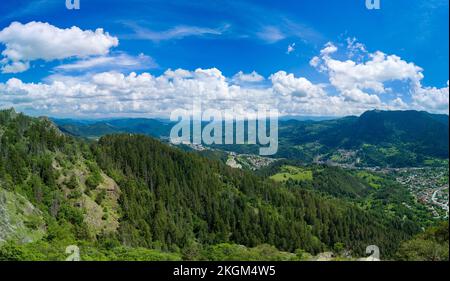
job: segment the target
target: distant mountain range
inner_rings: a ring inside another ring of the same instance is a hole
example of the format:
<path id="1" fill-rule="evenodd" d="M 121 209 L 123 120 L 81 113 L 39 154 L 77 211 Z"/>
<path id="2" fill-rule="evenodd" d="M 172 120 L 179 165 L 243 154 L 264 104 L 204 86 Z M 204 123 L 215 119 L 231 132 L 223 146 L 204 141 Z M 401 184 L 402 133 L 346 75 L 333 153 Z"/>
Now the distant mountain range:
<path id="1" fill-rule="evenodd" d="M 312 124 L 296 122 L 291 122 L 282 133 L 294 142 L 304 143 L 316 141 L 333 148 L 345 148 L 352 149 L 357 148 L 365 143 L 376 145 L 385 145 L 407 143 L 421 144 L 416 149 L 421 152 L 440 157 L 448 156 L 448 116 L 444 115 L 435 115 L 424 112 L 412 111 L 367 111 L 359 117 L 348 117 L 336 120 L 320 122 Z"/>
<path id="2" fill-rule="evenodd" d="M 435 164 L 437 160 L 448 159 L 449 125 L 448 115 L 441 115 L 418 111 L 383 111 L 376 110 L 366 112 L 360 116 L 352 116 L 329 120 L 318 120 L 314 118 L 282 118 L 279 123 L 279 150 L 275 157 L 293 159 L 306 162 L 321 161 L 332 161 L 354 165 L 385 166 L 417 166 L 431 164 Z M 72 135 L 87 138 L 98 138 L 104 135 L 118 133 L 131 133 L 142 134 L 160 138 L 168 138 L 171 128 L 175 123 L 159 119 L 131 119 L 100 120 L 91 120 L 52 119 L 61 130 Z M 258 145 L 216 145 L 215 148 L 242 153 L 258 153 Z"/>
<path id="3" fill-rule="evenodd" d="M 435 158 L 442 159 L 448 159 L 449 149 L 449 120 L 447 115 L 438 115 L 416 111 L 367 111 L 359 117 L 347 117 L 340 119 L 318 122 L 311 122 L 289 121 L 280 125 L 280 154 L 289 158 L 301 158 L 306 159 L 320 155 L 324 155 L 326 159 L 331 159 L 343 161 L 349 157 L 368 165 L 414 166 L 429 163 Z M 343 158 L 342 153 L 346 154 Z"/>
<path id="4" fill-rule="evenodd" d="M 129 118 L 123 119 L 99 120 L 87 120 L 65 119 L 52 119 L 58 126 L 60 130 L 71 135 L 86 138 L 98 138 L 105 135 L 117 133 L 129 133 L 142 134 L 160 138 L 165 136 L 168 137 L 173 124 L 169 121 L 161 119 L 130 118 Z"/>

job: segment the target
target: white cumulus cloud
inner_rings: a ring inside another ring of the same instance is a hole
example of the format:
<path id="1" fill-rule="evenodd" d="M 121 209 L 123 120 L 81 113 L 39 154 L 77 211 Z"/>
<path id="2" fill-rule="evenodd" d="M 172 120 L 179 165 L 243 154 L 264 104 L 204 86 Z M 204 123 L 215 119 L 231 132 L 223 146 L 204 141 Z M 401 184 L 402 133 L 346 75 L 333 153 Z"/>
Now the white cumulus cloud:
<path id="1" fill-rule="evenodd" d="M 314 57 L 309 64 L 318 70 L 327 74 L 331 85 L 349 102 L 364 103 L 377 107 L 383 107 L 381 96 L 392 91 L 387 85 L 392 82 L 398 82 L 405 83 L 410 90 L 404 94 L 411 94 L 414 103 L 410 104 L 410 108 L 419 108 L 434 112 L 441 112 L 448 113 L 448 86 L 445 88 L 423 87 L 421 83 L 424 77 L 422 68 L 395 55 L 388 55 L 380 51 L 372 53 L 367 53 L 367 59 L 360 61 L 334 59 L 332 55 L 339 50 L 333 43 L 327 43 L 320 53 L 322 55 Z M 353 39 L 347 39 L 347 50 L 350 57 L 354 56 L 357 52 L 362 53 L 367 52 L 365 46 Z M 397 103 L 393 100 L 389 104 L 398 106 L 400 108 L 405 108 L 404 103 L 397 100 Z"/>
<path id="2" fill-rule="evenodd" d="M 19 110 L 35 114 L 46 114 L 56 116 L 114 117 L 121 116 L 140 116 L 151 117 L 160 116 L 167 117 L 175 109 L 191 109 L 194 100 L 202 102 L 205 109 L 227 110 L 237 108 L 244 113 L 257 110 L 260 105 L 270 109 L 276 109 L 283 115 L 338 115 L 357 114 L 373 108 L 363 103 L 347 101 L 342 96 L 333 96 L 326 93 L 324 86 L 315 84 L 303 77 L 297 77 L 291 74 L 281 71 L 271 75 L 269 84 L 251 83 L 242 88 L 239 84 L 230 83 L 232 78 L 225 77 L 219 69 L 211 69 L 199 69 L 192 71 L 182 69 L 168 70 L 159 76 L 155 76 L 146 72 L 139 74 L 134 72 L 127 74 L 111 71 L 82 76 L 73 76 L 55 75 L 47 78 L 45 83 L 26 83 L 14 77 L 5 83 L 0 83 L 0 107 L 5 108 L 13 106 Z"/>
<path id="3" fill-rule="evenodd" d="M 412 94 L 414 108 L 415 107 L 418 109 L 431 111 L 443 113 L 449 113 L 449 83 L 447 80 L 447 87 L 440 88 L 434 87 L 423 87 L 419 84 L 417 85 Z"/>
<path id="4" fill-rule="evenodd" d="M 76 26 L 64 29 L 59 28 L 47 23 L 33 21 L 26 24 L 14 22 L 7 27 L 0 31 L 0 43 L 5 45 L 5 49 L 2 53 L 3 58 L 1 61 L 3 73 L 15 73 L 22 72 L 28 69 L 31 61 L 40 60 L 49 61 L 70 58 L 85 58 L 92 56 L 107 55 L 112 47 L 118 46 L 119 42 L 117 38 L 110 35 L 101 28 L 94 30 L 82 30 Z"/>
<path id="5" fill-rule="evenodd" d="M 272 82 L 274 91 L 284 96 L 290 95 L 298 97 L 322 97 L 326 96 L 325 92 L 322 86 L 313 84 L 307 79 L 303 77 L 297 78 L 292 74 L 289 74 L 284 71 L 280 71 L 270 76 Z"/>
<path id="6" fill-rule="evenodd" d="M 0 84 L 0 108 L 14 107 L 18 110 L 33 114 L 75 117 L 167 117 L 176 109 L 192 109 L 194 100 L 202 102 L 204 109 L 217 109 L 222 111 L 239 108 L 239 112 L 245 113 L 255 111 L 261 106 L 270 109 L 277 109 L 280 115 L 326 115 L 331 116 L 356 115 L 372 109 L 417 109 L 443 113 L 448 113 L 449 101 L 449 87 L 439 88 L 422 86 L 423 74 L 421 68 L 394 55 L 387 55 L 381 52 L 368 53 L 363 61 L 343 60 L 334 59 L 334 54 L 340 50 L 333 44 L 329 42 L 319 54 L 311 60 L 310 64 L 320 70 L 329 79 L 326 84 L 316 83 L 305 77 L 284 71 L 279 71 L 269 76 L 267 80 L 255 71 L 248 73 L 241 71 L 228 78 L 217 68 L 189 70 L 183 69 L 167 70 L 158 76 L 145 72 L 139 74 L 122 69 L 102 71 L 89 75 L 68 75 L 75 70 L 84 70 L 102 66 L 112 67 L 113 63 L 110 57 L 122 57 L 115 65 L 123 66 L 134 65 L 134 59 L 124 54 L 103 55 L 85 58 L 70 64 L 60 66 L 57 73 L 38 83 L 27 83 L 15 78 Z M 406 84 L 409 90 L 404 93 L 393 92 L 388 83 L 398 81 Z M 363 51 L 359 45 L 358 50 Z"/>

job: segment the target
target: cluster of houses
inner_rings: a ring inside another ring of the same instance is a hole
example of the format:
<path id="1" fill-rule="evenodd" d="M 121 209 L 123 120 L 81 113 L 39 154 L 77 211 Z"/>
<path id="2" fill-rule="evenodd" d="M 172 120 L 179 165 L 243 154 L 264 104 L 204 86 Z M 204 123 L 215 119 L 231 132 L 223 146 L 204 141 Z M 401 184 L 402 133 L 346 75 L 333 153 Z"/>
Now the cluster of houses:
<path id="1" fill-rule="evenodd" d="M 449 210 L 449 189 L 448 177 L 446 183 L 442 183 L 442 180 L 445 176 L 445 171 L 431 168 L 423 168 L 421 169 L 405 169 L 399 170 L 401 176 L 397 177 L 397 181 L 402 184 L 407 186 L 409 189 L 415 196 L 419 202 L 427 206 L 436 218 L 441 217 L 448 218 Z M 446 215 L 442 215 L 442 211 L 438 212 L 439 209 L 444 211 Z"/>

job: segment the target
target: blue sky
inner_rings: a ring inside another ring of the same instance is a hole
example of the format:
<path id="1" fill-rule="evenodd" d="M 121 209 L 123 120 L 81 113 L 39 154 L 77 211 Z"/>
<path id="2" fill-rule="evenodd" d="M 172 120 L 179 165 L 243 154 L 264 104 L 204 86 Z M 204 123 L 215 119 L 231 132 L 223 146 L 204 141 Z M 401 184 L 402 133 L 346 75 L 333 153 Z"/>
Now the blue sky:
<path id="1" fill-rule="evenodd" d="M 62 96 L 66 101 L 64 106 L 55 101 L 32 108 L 33 93 L 27 93 L 27 98 L 11 98 L 14 90 L 30 91 L 31 84 L 41 85 L 37 91 L 58 81 L 69 87 L 76 81 L 88 87 L 94 75 L 112 73 L 127 77 L 133 70 L 139 75 L 149 73 L 154 79 L 164 77 L 168 69 L 181 69 L 192 72 L 190 79 L 202 79 L 195 70 L 219 69 L 221 77 L 210 73 L 213 77 L 226 80 L 227 87 L 234 84 L 246 90 L 245 95 L 251 96 L 255 90 L 269 90 L 284 98 L 273 103 L 277 105 L 296 101 L 299 106 L 280 110 L 284 114 L 338 115 L 357 114 L 372 108 L 401 109 L 418 109 L 448 113 L 449 40 L 448 35 L 448 0 L 415 0 L 381 0 L 381 10 L 367 10 L 365 0 L 265 1 L 221 1 L 81 0 L 81 10 L 66 10 L 65 0 L 3 0 L 0 6 L 0 31 L 7 29 L 14 22 L 20 22 L 17 31 L 26 32 L 28 22 L 47 23 L 56 29 L 64 30 L 74 26 L 83 31 L 95 30 L 100 27 L 118 42 L 82 53 L 68 51 L 66 55 L 54 56 L 20 48 L 20 56 L 13 56 L 19 51 L 7 45 L 30 44 L 29 48 L 35 49 L 40 39 L 15 38 L 12 34 L 0 34 L 0 51 L 8 51 L 2 55 L 3 72 L 0 77 L 0 106 L 14 106 L 32 114 L 65 115 L 95 115 L 103 102 L 99 93 L 93 95 L 98 103 L 97 109 L 83 110 L 74 96 Z M 163 115 L 169 113 L 169 108 L 141 108 L 135 103 L 151 100 L 135 97 L 142 89 L 132 94 L 134 101 L 113 100 L 117 104 L 107 104 L 115 110 L 103 110 L 100 115 Z M 342 68 L 334 62 L 340 62 L 344 68 L 346 60 L 352 60 L 356 65 L 370 62 L 377 51 L 384 53 L 383 63 L 372 67 L 389 67 L 372 77 L 356 77 L 360 71 L 371 76 L 373 69 L 352 67 L 342 72 Z M 340 97 L 342 101 L 333 100 L 335 108 L 349 106 L 352 110 L 320 109 L 320 101 L 307 105 L 301 100 L 316 90 L 317 94 L 308 100 L 314 99 L 324 93 L 328 97 Z M 328 43 L 338 49 L 328 54 L 321 53 Z M 252 79 L 247 75 L 254 71 L 263 79 Z M 246 76 L 238 82 L 235 74 L 241 71 Z M 315 56 L 322 62 L 315 66 L 310 62 Z M 74 43 L 61 40 L 61 49 Z M 389 55 L 401 58 L 389 64 Z M 2 88 L 10 96 L 2 100 Z M 420 69 L 408 68 L 406 64 L 412 64 Z M 274 81 L 274 73 L 283 73 Z M 267 93 L 258 93 L 263 97 L 272 97 Z M 135 111 L 127 108 L 134 103 Z M 396 72 L 389 77 L 382 74 Z M 353 89 L 351 83 L 360 84 Z M 40 95 L 54 95 L 54 92 Z"/>

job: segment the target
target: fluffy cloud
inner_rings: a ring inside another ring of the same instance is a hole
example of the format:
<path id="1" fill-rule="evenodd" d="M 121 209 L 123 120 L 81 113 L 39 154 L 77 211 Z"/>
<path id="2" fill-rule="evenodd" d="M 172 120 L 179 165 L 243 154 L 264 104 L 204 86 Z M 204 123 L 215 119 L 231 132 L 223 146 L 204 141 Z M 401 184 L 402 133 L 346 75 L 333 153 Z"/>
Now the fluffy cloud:
<path id="1" fill-rule="evenodd" d="M 310 65 L 327 74 L 331 85 L 335 88 L 346 101 L 357 103 L 362 103 L 369 104 L 375 107 L 383 107 L 381 96 L 393 90 L 385 85 L 396 81 L 408 84 L 414 102 L 410 106 L 415 108 L 419 108 L 435 112 L 448 112 L 448 87 L 440 89 L 429 87 L 424 87 L 420 84 L 424 77 L 423 73 L 423 69 L 411 62 L 408 62 L 395 55 L 387 55 L 382 52 L 378 51 L 374 53 L 367 53 L 365 46 L 353 39 L 347 39 L 347 51 L 350 58 L 359 54 L 358 59 L 363 61 L 354 61 L 350 59 L 344 61 L 332 58 L 332 54 L 338 52 L 338 48 L 332 43 L 327 43 L 320 53 L 320 56 L 316 56 L 310 61 Z M 391 105 L 396 105 L 400 108 L 404 108 L 404 102 L 399 100 L 388 102 Z M 364 54 L 367 59 L 363 60 Z"/>
<path id="2" fill-rule="evenodd" d="M 420 81 L 423 77 L 421 68 L 411 63 L 406 62 L 399 57 L 394 55 L 388 56 L 381 52 L 370 54 L 370 59 L 366 62 L 359 64 L 351 60 L 341 61 L 333 59 L 327 55 L 323 56 L 324 65 L 329 74 L 331 84 L 342 91 L 346 91 L 354 89 L 365 90 L 370 90 L 379 93 L 386 93 L 384 83 L 389 81 L 402 80 Z"/>
<path id="3" fill-rule="evenodd" d="M 284 71 L 280 71 L 270 76 L 273 86 L 273 90 L 277 93 L 284 96 L 293 96 L 301 98 L 306 98 L 325 97 L 326 95 L 323 87 L 319 85 L 315 85 L 305 78 L 303 77 L 297 78 L 292 74 L 288 74 Z"/>
<path id="4" fill-rule="evenodd" d="M 69 58 L 85 58 L 92 56 L 107 55 L 112 47 L 118 46 L 118 38 L 111 36 L 102 29 L 98 29 L 94 31 L 88 30 L 82 30 L 77 27 L 73 27 L 65 29 L 61 29 L 47 23 L 37 22 L 32 22 L 25 24 L 14 22 L 11 25 L 0 31 L 0 43 L 4 44 L 6 47 L 2 54 L 3 58 L 1 61 L 3 73 L 15 73 L 22 72 L 28 69 L 31 61 L 42 59 L 46 61 Z"/>
<path id="5" fill-rule="evenodd" d="M 330 42 L 329 41 L 321 51 L 320 54 L 326 56 L 324 55 L 329 55 L 336 52 L 339 49 L 332 43 Z"/>
<path id="6" fill-rule="evenodd" d="M 15 78 L 9 80 L 5 83 L 0 83 L 0 103 L 3 108 L 13 106 L 20 110 L 35 114 L 48 114 L 56 116 L 96 116 L 103 117 L 126 116 L 144 116 L 148 117 L 163 116 L 167 117 L 175 109 L 192 109 L 193 101 L 200 101 L 205 109 L 210 108 L 221 110 L 236 109 L 240 112 L 256 111 L 259 106 L 276 109 L 283 115 L 337 115 L 358 114 L 373 107 L 369 105 L 346 100 L 341 96 L 328 95 L 323 85 L 317 85 L 302 77 L 296 77 L 292 74 L 281 71 L 270 76 L 269 83 L 251 83 L 243 87 L 234 83 L 230 83 L 231 79 L 224 76 L 220 70 L 214 68 L 191 71 L 182 69 L 168 70 L 159 76 L 154 76 L 148 73 L 137 74 L 133 72 L 127 75 L 122 73 L 109 71 L 87 76 L 71 76 L 57 75 L 49 77 L 45 83 L 25 83 Z M 255 79 L 256 73 L 250 74 L 238 73 L 237 76 L 249 75 Z M 388 104 L 383 106 L 388 109 Z"/>
<path id="7" fill-rule="evenodd" d="M 241 71 L 239 72 L 233 76 L 232 81 L 233 82 L 238 84 L 245 83 L 253 83 L 260 82 L 265 80 L 266 79 L 255 71 L 252 72 L 248 74 L 245 74 L 245 73 Z"/>
<path id="8" fill-rule="evenodd" d="M 367 52 L 365 45 L 357 41 L 358 40 L 354 37 L 350 38 L 347 38 L 346 40 L 349 57 L 358 57 L 356 58 L 360 60 L 363 58 L 363 54 L 366 54 Z"/>
<path id="9" fill-rule="evenodd" d="M 418 109 L 431 111 L 444 113 L 448 114 L 449 110 L 449 83 L 447 80 L 447 87 L 442 88 L 430 87 L 423 87 L 419 84 L 417 85 L 412 94 L 413 102 L 413 106 Z"/>
<path id="10" fill-rule="evenodd" d="M 306 78 L 282 71 L 271 74 L 267 80 L 257 72 L 245 73 L 241 71 L 231 77 L 227 77 L 218 69 L 197 69 L 193 71 L 183 69 L 169 70 L 158 76 L 145 72 L 140 74 L 133 72 L 125 74 L 127 66 L 135 67 L 136 59 L 123 53 L 90 57 L 58 67 L 60 71 L 38 83 L 27 83 L 15 78 L 0 84 L 0 107 L 5 108 L 13 106 L 19 110 L 34 114 L 44 114 L 56 116 L 103 117 L 135 116 L 150 117 L 168 117 L 174 109 L 192 109 L 194 101 L 202 102 L 204 109 L 213 109 L 224 110 L 235 109 L 243 113 L 255 111 L 261 106 L 271 109 L 277 109 L 281 115 L 320 115 L 339 116 L 357 114 L 373 109 L 416 109 L 448 113 L 449 101 L 449 87 L 439 88 L 422 86 L 423 75 L 421 68 L 394 55 L 387 55 L 381 52 L 366 53 L 361 61 L 335 59 L 333 55 L 339 51 L 334 44 L 328 43 L 317 57 L 312 58 L 310 64 L 328 76 L 329 84 L 315 84 Z M 409 86 L 409 93 L 394 93 L 387 83 L 399 81 Z M 90 75 L 76 76 L 66 74 L 69 72 L 103 67 L 109 70 Z M 348 41 L 348 51 L 357 54 L 366 52 L 364 47 L 353 41 Z M 17 62 L 11 61 L 4 67 L 26 68 L 30 60 L 19 59 Z"/>
<path id="11" fill-rule="evenodd" d="M 320 58 L 318 56 L 314 56 L 310 61 L 309 63 L 312 67 L 317 68 L 319 66 L 320 62 Z"/>

